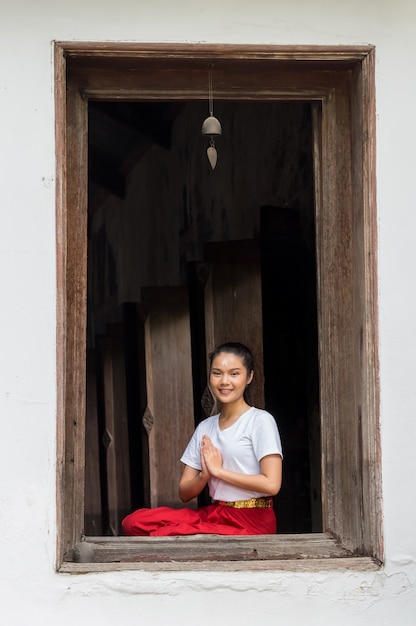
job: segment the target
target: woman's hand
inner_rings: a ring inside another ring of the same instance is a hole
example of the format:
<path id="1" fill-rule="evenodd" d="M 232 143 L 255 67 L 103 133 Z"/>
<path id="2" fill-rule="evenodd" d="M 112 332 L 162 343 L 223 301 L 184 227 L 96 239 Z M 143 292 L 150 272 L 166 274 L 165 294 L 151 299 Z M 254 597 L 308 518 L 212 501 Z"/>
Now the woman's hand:
<path id="1" fill-rule="evenodd" d="M 204 477 L 205 471 L 208 473 L 208 479 L 210 475 L 216 477 L 217 476 L 222 467 L 223 461 L 222 456 L 218 448 L 214 446 L 210 438 L 205 434 L 202 439 L 201 446 L 201 452 L 202 474 Z"/>
<path id="2" fill-rule="evenodd" d="M 201 446 L 200 452 L 201 468 L 200 477 L 203 478 L 206 482 L 210 479 L 210 474 L 205 461 L 204 455 L 202 449 L 202 444 Z"/>
<path id="3" fill-rule="evenodd" d="M 185 465 L 179 484 L 179 495 L 182 501 L 186 502 L 199 495 L 207 483 L 211 475 L 215 477 L 215 473 L 221 470 L 222 466 L 222 457 L 218 449 L 212 443 L 209 437 L 204 435 L 201 444 L 201 471 Z"/>

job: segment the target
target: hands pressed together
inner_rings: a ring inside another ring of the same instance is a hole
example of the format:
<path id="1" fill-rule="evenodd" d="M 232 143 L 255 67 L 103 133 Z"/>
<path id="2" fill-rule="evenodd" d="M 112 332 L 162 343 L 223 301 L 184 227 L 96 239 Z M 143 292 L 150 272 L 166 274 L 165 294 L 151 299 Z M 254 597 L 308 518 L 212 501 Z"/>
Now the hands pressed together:
<path id="1" fill-rule="evenodd" d="M 255 475 L 239 473 L 224 469 L 222 456 L 220 450 L 214 446 L 209 436 L 204 435 L 201 444 L 201 471 L 185 465 L 179 486 L 179 494 L 182 501 L 186 502 L 200 494 L 212 476 L 227 483 L 245 490 L 255 491 L 269 495 L 274 495 L 280 490 L 282 471 L 282 459 L 280 455 L 276 454 L 267 455 L 260 460 L 260 473 Z"/>
<path id="2" fill-rule="evenodd" d="M 220 452 L 213 444 L 210 438 L 204 434 L 201 444 L 200 459 L 201 457 L 201 472 L 195 469 L 185 465 L 179 485 L 179 494 L 182 501 L 186 502 L 200 493 L 211 477 L 218 476 L 222 469 L 223 460 Z"/>
<path id="3" fill-rule="evenodd" d="M 219 470 L 221 470 L 223 462 L 222 456 L 220 450 L 214 446 L 208 435 L 203 435 L 201 446 L 201 464 L 202 468 L 201 473 L 201 477 L 208 480 L 210 476 L 217 476 Z"/>

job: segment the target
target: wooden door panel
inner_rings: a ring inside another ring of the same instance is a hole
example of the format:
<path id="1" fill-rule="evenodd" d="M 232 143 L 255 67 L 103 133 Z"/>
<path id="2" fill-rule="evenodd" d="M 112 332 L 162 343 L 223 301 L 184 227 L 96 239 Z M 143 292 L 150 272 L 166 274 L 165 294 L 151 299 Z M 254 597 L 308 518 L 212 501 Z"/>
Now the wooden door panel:
<path id="1" fill-rule="evenodd" d="M 114 324 L 107 327 L 107 336 L 100 338 L 102 365 L 104 410 L 104 429 L 102 435 L 102 442 L 105 452 L 105 468 L 107 492 L 107 499 L 108 529 L 111 534 L 118 536 L 121 532 L 121 520 L 131 509 L 128 431 L 128 423 L 126 389 L 125 358 L 122 330 L 122 326 Z"/>
<path id="2" fill-rule="evenodd" d="M 192 376 L 189 310 L 187 289 L 182 287 L 150 287 L 142 289 L 142 301 L 146 311 L 145 328 L 145 346 L 147 405 L 143 420 L 148 436 L 150 483 L 150 507 L 161 505 L 183 506 L 178 495 L 178 486 L 182 470 L 182 465 L 179 460 L 194 430 L 194 414 Z"/>
<path id="3" fill-rule="evenodd" d="M 206 244 L 204 256 L 210 267 L 205 288 L 205 329 L 207 355 L 218 344 L 229 341 L 237 341 L 246 344 L 253 353 L 255 365 L 255 375 L 250 388 L 250 402 L 259 407 L 264 407 L 263 333 L 262 316 L 261 260 L 258 242 L 252 240 L 212 243 Z"/>
<path id="4" fill-rule="evenodd" d="M 102 521 L 102 511 L 99 458 L 99 420 L 97 402 L 97 385 L 96 362 L 96 354 L 95 350 L 91 349 L 87 351 L 87 391 L 86 414 L 85 438 L 85 514 L 84 531 L 85 535 L 98 536 L 103 533 Z"/>

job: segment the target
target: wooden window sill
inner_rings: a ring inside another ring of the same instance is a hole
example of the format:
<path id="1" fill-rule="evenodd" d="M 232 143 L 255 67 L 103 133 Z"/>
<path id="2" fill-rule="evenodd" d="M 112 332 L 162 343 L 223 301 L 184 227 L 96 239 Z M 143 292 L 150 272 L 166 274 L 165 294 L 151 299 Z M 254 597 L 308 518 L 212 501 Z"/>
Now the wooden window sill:
<path id="1" fill-rule="evenodd" d="M 139 570 L 150 571 L 249 571 L 279 570 L 296 571 L 343 570 L 377 570 L 381 565 L 378 560 L 367 556 L 355 556 L 338 544 L 334 538 L 324 533 L 312 533 L 314 534 L 265 536 L 235 536 L 231 537 L 212 535 L 166 537 L 88 537 L 83 541 L 76 545 L 70 558 L 62 563 L 59 572 L 72 574 L 93 572 Z"/>

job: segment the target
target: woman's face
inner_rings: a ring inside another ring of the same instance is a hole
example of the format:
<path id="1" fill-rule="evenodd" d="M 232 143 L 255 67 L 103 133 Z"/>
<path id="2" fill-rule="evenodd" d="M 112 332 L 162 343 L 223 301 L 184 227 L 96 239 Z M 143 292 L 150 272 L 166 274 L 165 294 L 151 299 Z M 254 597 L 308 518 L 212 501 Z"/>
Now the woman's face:
<path id="1" fill-rule="evenodd" d="M 246 387 L 251 381 L 253 376 L 252 372 L 248 372 L 241 358 L 232 353 L 222 352 L 214 358 L 212 362 L 210 374 L 210 387 L 216 399 L 223 403 L 229 403 L 234 402 L 242 398 Z"/>

